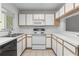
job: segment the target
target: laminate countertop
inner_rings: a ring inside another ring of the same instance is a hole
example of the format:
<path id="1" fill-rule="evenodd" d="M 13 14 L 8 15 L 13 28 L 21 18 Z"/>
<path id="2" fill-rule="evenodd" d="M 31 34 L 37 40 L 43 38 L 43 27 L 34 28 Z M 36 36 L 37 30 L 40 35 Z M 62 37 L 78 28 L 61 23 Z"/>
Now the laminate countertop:
<path id="1" fill-rule="evenodd" d="M 79 47 L 79 37 L 70 36 L 64 33 L 54 33 L 51 35 L 54 35 L 67 42 L 75 46 L 75 47 Z"/>
<path id="2" fill-rule="evenodd" d="M 22 35 L 19 35 L 15 37 L 0 37 L 0 46 L 11 41 L 16 39 L 24 35 L 25 34 L 20 34 Z"/>

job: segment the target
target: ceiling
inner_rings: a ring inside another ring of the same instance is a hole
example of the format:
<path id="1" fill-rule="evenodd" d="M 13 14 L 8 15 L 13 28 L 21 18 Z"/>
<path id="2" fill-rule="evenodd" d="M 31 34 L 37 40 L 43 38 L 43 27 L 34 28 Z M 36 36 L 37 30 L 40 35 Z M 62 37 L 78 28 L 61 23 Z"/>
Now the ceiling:
<path id="1" fill-rule="evenodd" d="M 12 3 L 12 5 L 13 5 L 20 10 L 50 10 L 55 11 L 59 9 L 64 3 Z"/>

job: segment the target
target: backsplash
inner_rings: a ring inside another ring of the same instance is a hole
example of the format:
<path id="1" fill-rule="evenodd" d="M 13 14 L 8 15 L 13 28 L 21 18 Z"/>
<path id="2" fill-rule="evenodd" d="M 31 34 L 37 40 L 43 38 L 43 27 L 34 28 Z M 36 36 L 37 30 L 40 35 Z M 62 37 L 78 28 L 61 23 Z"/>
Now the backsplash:
<path id="1" fill-rule="evenodd" d="M 0 32 L 0 36 L 3 36 L 8 34 L 8 32 Z"/>
<path id="2" fill-rule="evenodd" d="M 19 27 L 19 31 L 20 33 L 33 34 L 33 28 L 45 28 L 45 33 L 48 34 L 52 34 L 52 32 L 57 31 L 56 28 L 55 28 L 51 26 L 50 27 L 48 26 L 46 27 Z"/>

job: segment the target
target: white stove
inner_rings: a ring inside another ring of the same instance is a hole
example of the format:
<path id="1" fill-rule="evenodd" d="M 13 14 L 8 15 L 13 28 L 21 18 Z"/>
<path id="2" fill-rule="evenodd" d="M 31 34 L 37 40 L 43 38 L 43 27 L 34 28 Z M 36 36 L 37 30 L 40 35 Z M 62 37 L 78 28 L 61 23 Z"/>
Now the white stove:
<path id="1" fill-rule="evenodd" d="M 46 49 L 45 46 L 46 43 L 45 38 L 45 34 L 44 33 L 45 29 L 41 28 L 37 28 L 33 29 L 34 31 L 34 33 L 32 37 L 32 49 Z"/>

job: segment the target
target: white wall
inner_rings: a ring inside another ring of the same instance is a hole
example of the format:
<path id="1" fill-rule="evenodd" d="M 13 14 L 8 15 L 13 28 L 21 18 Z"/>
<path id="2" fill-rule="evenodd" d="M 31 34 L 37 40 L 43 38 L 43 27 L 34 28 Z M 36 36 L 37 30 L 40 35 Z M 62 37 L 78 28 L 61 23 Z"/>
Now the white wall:
<path id="1" fill-rule="evenodd" d="M 59 30 L 62 32 L 64 32 L 66 28 L 66 22 L 65 18 L 63 19 L 61 19 L 60 22 Z"/>
<path id="2" fill-rule="evenodd" d="M 0 16 L 1 14 L 1 2 L 0 4 Z M 0 17 L 1 19 L 1 15 Z"/>

